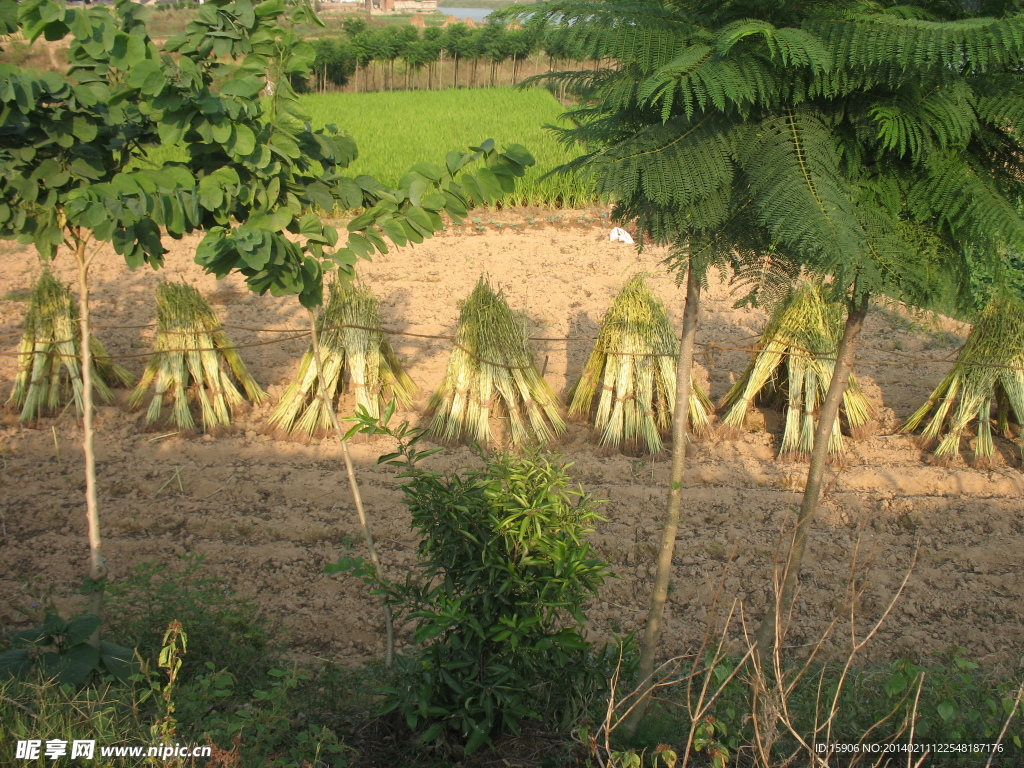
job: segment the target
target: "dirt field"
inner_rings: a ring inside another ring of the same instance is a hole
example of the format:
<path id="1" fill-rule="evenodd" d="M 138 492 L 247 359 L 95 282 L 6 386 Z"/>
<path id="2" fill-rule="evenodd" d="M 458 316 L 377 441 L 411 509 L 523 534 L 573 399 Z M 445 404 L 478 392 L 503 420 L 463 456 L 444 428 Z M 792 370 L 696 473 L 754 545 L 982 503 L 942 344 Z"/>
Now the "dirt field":
<path id="1" fill-rule="evenodd" d="M 961 645 L 976 659 L 1015 667 L 1024 652 L 1024 478 L 1014 445 L 997 437 L 996 469 L 929 466 L 913 440 L 895 431 L 948 370 L 948 363 L 907 362 L 908 357 L 941 360 L 953 354 L 966 329 L 949 323 L 940 328 L 885 310 L 869 315 L 863 359 L 857 370 L 878 417 L 876 436 L 852 444 L 844 464 L 829 470 L 827 495 L 813 533 L 790 645 L 810 643 L 843 605 L 855 543 L 874 563 L 858 614 L 866 621 L 878 616 L 921 546 L 907 591 L 872 647 L 871 655 L 920 658 Z M 140 562 L 196 552 L 240 594 L 255 598 L 301 654 L 359 663 L 384 652 L 380 613 L 360 582 L 322 575 L 323 564 L 363 549 L 335 441 L 308 445 L 277 441 L 262 433 L 273 402 L 244 415 L 231 435 L 157 438 L 139 427 L 139 415 L 104 406 L 98 416 L 99 489 L 105 546 L 114 577 Z M 529 312 L 536 336 L 592 336 L 618 288 L 633 271 L 647 271 L 677 321 L 682 293 L 658 265 L 661 253 L 638 254 L 596 228 L 451 233 L 361 265 L 360 274 L 382 300 L 386 326 L 422 333 L 452 333 L 462 300 L 483 271 L 504 287 L 513 307 Z M 783 521 L 798 497 L 806 466 L 774 459 L 782 425 L 777 415 L 764 410 L 750 431 L 735 442 L 712 438 L 694 444 L 663 644 L 665 654 L 691 649 L 707 625 L 713 590 L 733 553 L 721 600 L 741 599 L 748 618 L 759 619 L 769 593 L 770 567 Z M 5 415 L 0 438 L 0 622 L 15 616 L 13 606 L 33 600 L 22 585 L 34 579 L 56 585 L 57 604 L 69 611 L 82 603 L 74 594 L 88 563 L 79 428 L 69 413 L 29 430 Z M 636 629 L 643 620 L 666 491 L 669 463 L 599 453 L 586 426 L 574 425 L 557 448 L 573 465 L 570 473 L 593 494 L 608 500 L 593 542 L 616 574 L 590 609 L 594 637 Z M 176 243 L 163 272 L 129 271 L 113 253 L 101 254 L 93 279 L 94 313 L 102 341 L 114 355 L 147 352 L 154 318 L 152 295 L 158 279 L 187 280 L 212 299 L 226 324 L 274 329 L 304 327 L 305 315 L 295 300 L 251 296 L 239 280 L 215 282 L 191 262 L 196 239 Z M 393 474 L 373 464 L 389 446 L 380 440 L 353 447 L 386 570 L 395 575 L 413 563 L 415 543 Z M 30 248 L 2 245 L 0 264 L 0 398 L 7 399 L 16 368 L 15 352 L 29 290 L 40 268 Z M 700 341 L 741 348 L 764 327 L 762 311 L 735 308 L 727 285 L 713 280 L 701 318 Z M 416 422 L 445 369 L 451 342 L 396 336 L 394 343 L 421 392 L 408 418 Z M 296 372 L 305 344 L 302 340 L 243 349 L 246 364 L 275 400 Z M 581 370 L 590 345 L 585 342 L 538 342 L 534 346 L 551 385 L 562 394 Z M 702 356 L 698 375 L 717 401 L 746 364 L 747 351 L 720 349 Z M 453 449 L 429 460 L 437 468 L 454 469 L 474 461 L 468 449 Z M 230 331 L 236 344 L 270 340 L 278 334 Z M 66 254 L 56 264 L 62 279 L 74 279 Z M 125 362 L 137 376 L 146 361 L 141 355 Z"/>

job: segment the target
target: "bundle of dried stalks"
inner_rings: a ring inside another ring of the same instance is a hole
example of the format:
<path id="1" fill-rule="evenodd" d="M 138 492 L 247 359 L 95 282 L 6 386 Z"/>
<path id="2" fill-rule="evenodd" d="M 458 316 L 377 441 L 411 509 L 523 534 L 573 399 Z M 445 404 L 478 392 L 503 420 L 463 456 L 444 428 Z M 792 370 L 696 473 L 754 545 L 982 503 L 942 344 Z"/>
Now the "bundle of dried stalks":
<path id="1" fill-rule="evenodd" d="M 816 422 L 815 415 L 824 399 L 834 370 L 836 350 L 842 333 L 843 309 L 841 304 L 827 301 L 820 283 L 805 281 L 800 283 L 776 306 L 748 368 L 727 394 L 723 404 L 726 412 L 722 422 L 736 429 L 742 428 L 748 408 L 757 398 L 787 402 L 785 429 L 779 455 L 807 459 L 812 449 Z M 852 373 L 844 394 L 842 411 L 852 433 L 857 434 L 871 420 L 870 406 Z M 829 453 L 840 454 L 844 449 L 840 424 L 837 420 L 829 439 Z"/>
<path id="2" fill-rule="evenodd" d="M 679 345 L 665 307 L 652 292 L 641 274 L 635 275 L 626 283 L 604 318 L 596 343 L 580 378 L 570 392 L 569 416 L 592 415 L 601 446 L 659 453 L 663 448 L 662 435 L 670 430 L 676 395 L 676 357 Z M 690 432 L 698 435 L 709 427 L 712 405 L 707 395 L 691 380 L 689 410 Z"/>
<path id="3" fill-rule="evenodd" d="M 926 444 L 932 444 L 946 431 L 934 453 L 938 459 L 951 458 L 959 455 L 961 437 L 973 419 L 977 419 L 977 436 L 974 453 L 976 461 L 985 464 L 991 459 L 994 449 L 992 437 L 992 407 L 996 408 L 996 427 L 1006 438 L 1012 438 L 1011 421 L 1024 425 L 1024 302 L 1008 296 L 992 300 L 974 325 L 950 372 L 933 392 L 927 402 L 912 415 L 902 428 L 903 432 L 911 432 L 918 428 L 934 407 L 935 411 L 921 435 Z"/>
<path id="4" fill-rule="evenodd" d="M 312 346 L 305 352 L 296 381 L 285 390 L 269 420 L 270 424 L 289 434 L 296 429 L 308 436 L 329 430 L 332 424 L 328 408 L 334 408 L 343 392 L 352 391 L 356 406 L 361 406 L 374 417 L 379 417 L 383 403 L 394 397 L 404 407 L 411 405 L 416 388 L 398 360 L 388 339 L 381 330 L 380 305 L 370 290 L 356 284 L 336 281 L 330 285 L 328 301 L 317 320 L 327 400 L 319 396 L 316 367 Z"/>
<path id="5" fill-rule="evenodd" d="M 534 366 L 524 318 L 511 310 L 501 292 L 495 292 L 483 276 L 461 309 L 454 347 L 442 384 L 430 400 L 429 407 L 433 414 L 429 432 L 444 442 L 456 442 L 464 439 L 486 446 L 492 439 L 490 420 L 492 415 L 503 414 L 507 417 L 511 442 L 517 446 L 533 440 L 543 443 L 566 430 L 555 395 Z"/>
<path id="6" fill-rule="evenodd" d="M 243 405 L 246 398 L 258 405 L 266 395 L 250 375 L 209 303 L 191 286 L 180 283 L 163 282 L 158 286 L 156 298 L 157 314 L 157 332 L 152 355 L 142 377 L 129 398 L 129 406 L 135 408 L 141 405 L 151 386 L 155 389 L 144 419 L 147 424 L 159 423 L 165 399 L 173 402 L 170 419 L 182 431 L 193 430 L 195 423 L 190 408 L 190 400 L 198 402 L 204 431 L 231 425 L 231 412 Z M 236 386 L 236 380 L 245 391 L 244 397 Z"/>
<path id="7" fill-rule="evenodd" d="M 47 271 L 43 271 L 30 296 L 19 353 L 19 369 L 7 405 L 20 410 L 20 421 L 32 421 L 48 413 L 58 412 L 73 401 L 79 414 L 83 413 L 83 385 L 80 366 L 81 329 L 77 309 L 68 286 L 59 282 Z M 92 379 L 95 393 L 99 400 L 109 403 L 115 400 L 110 385 L 131 385 L 132 377 L 128 371 L 111 360 L 100 341 L 93 334 L 90 345 L 93 357 Z"/>

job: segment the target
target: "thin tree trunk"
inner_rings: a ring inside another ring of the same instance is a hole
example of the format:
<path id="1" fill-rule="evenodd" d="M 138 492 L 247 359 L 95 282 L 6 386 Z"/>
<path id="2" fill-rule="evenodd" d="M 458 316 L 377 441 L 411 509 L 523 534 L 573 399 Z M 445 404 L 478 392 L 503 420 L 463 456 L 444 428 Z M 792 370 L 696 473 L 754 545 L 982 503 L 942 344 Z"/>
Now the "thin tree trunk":
<path id="1" fill-rule="evenodd" d="M 458 78 L 460 58 L 457 54 L 454 59 L 453 89 L 458 89 Z"/>
<path id="2" fill-rule="evenodd" d="M 869 296 L 865 295 L 858 306 L 851 305 L 846 321 L 843 335 L 836 353 L 836 362 L 830 384 L 823 402 L 815 432 L 807 479 L 794 537 L 784 570 L 781 588 L 771 604 L 755 635 L 758 655 L 764 669 L 771 668 L 765 664 L 771 661 L 776 641 L 781 637 L 782 620 L 789 615 L 793 602 L 795 589 L 805 552 L 808 536 L 820 501 L 824 471 L 828 457 L 828 444 L 853 367 L 860 335 L 868 307 Z"/>
<path id="3" fill-rule="evenodd" d="M 96 487 L 96 467 L 93 420 L 93 364 L 91 351 L 90 300 L 88 273 L 92 258 L 86 256 L 87 240 L 77 236 L 74 256 L 78 266 L 80 327 L 81 331 L 81 371 L 83 387 L 83 448 L 85 464 L 86 496 L 86 506 L 90 561 L 89 578 L 91 582 L 88 612 L 102 619 L 104 581 L 108 573 L 102 548 Z M 98 626 L 90 638 L 90 643 L 98 647 L 100 639 L 100 630 Z"/>
<path id="4" fill-rule="evenodd" d="M 307 310 L 310 322 L 313 355 L 317 373 L 319 396 L 330 417 L 332 425 L 341 444 L 346 471 L 359 521 L 362 527 L 371 563 L 379 577 L 383 574 L 372 533 L 367 520 L 347 441 L 339 423 L 333 405 L 327 395 L 327 389 L 324 377 L 315 315 L 312 310 Z M 386 654 L 385 659 L 386 669 L 390 671 L 393 667 L 394 659 L 394 622 L 391 608 L 387 604 L 383 605 L 386 631 Z"/>
<path id="5" fill-rule="evenodd" d="M 659 634 L 667 598 L 676 538 L 683 500 L 683 482 L 686 465 L 686 452 L 691 373 L 699 315 L 700 295 L 700 280 L 692 261 L 688 267 L 686 299 L 680 348 L 677 362 L 675 408 L 673 416 L 673 454 L 668 502 L 646 626 L 642 640 L 638 680 L 638 699 L 623 724 L 626 734 L 632 736 L 645 713 L 655 681 L 653 677 Z"/>

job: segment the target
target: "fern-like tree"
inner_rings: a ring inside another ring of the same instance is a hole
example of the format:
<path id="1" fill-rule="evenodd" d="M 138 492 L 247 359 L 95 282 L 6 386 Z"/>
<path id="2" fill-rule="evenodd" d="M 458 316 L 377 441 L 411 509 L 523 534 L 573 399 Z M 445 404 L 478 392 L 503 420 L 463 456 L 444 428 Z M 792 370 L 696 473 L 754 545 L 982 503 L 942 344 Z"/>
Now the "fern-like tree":
<path id="1" fill-rule="evenodd" d="M 78 265 L 82 355 L 87 514 L 90 548 L 91 611 L 99 616 L 107 570 L 101 547 L 92 422 L 89 273 L 99 246 L 110 244 L 131 266 L 162 266 L 165 236 L 177 239 L 194 230 L 206 233 L 196 252 L 196 262 L 217 277 L 239 273 L 254 292 L 296 296 L 309 311 L 322 302 L 322 273 L 331 268 L 350 278 L 357 260 L 387 250 L 387 243 L 421 242 L 442 227 L 441 213 L 462 217 L 473 202 L 487 202 L 507 192 L 533 158 L 520 146 L 498 153 L 491 142 L 447 157 L 443 166 L 421 162 L 406 175 L 398 189 L 388 189 L 370 176 L 348 177 L 342 171 L 356 156 L 355 144 L 335 128 L 312 130 L 289 80 L 308 77 L 315 51 L 292 32 L 292 22 L 319 22 L 306 2 L 288 7 L 283 0 L 208 0 L 184 32 L 167 40 L 162 52 L 147 35 L 144 6 L 121 0 L 113 7 L 69 8 L 52 0 L 30 0 L 17 5 L 18 26 L 28 38 L 70 39 L 68 73 L 39 75 L 0 64 L 0 237 L 34 244 L 43 260 L 53 259 L 64 245 Z M 144 162 L 151 148 L 164 144 L 184 144 L 188 160 L 156 167 Z M 348 226 L 344 240 L 315 210 L 364 209 Z M 360 516 L 362 509 L 344 441 L 343 451 Z M 0 18 L 9 18 L 13 0 L 0 0 Z M 470 175 L 466 166 L 478 160 L 487 165 Z"/>
<path id="2" fill-rule="evenodd" d="M 850 373 L 870 296 L 880 293 L 920 306 L 933 306 L 965 282 L 965 247 L 988 254 L 1024 246 L 1024 223 L 1013 203 L 1021 173 L 1024 108 L 1019 70 L 1024 53 L 1024 19 L 1011 13 L 1012 2 L 985 4 L 992 19 L 942 0 L 911 6 L 887 2 L 811 0 L 668 0 L 585 2 L 570 0 L 531 9 L 564 29 L 566 48 L 584 50 L 588 58 L 615 62 L 611 68 L 554 75 L 581 100 L 569 116 L 577 122 L 562 138 L 588 150 L 572 166 L 592 172 L 599 191 L 616 200 L 615 217 L 635 226 L 648 241 L 673 247 L 669 261 L 687 284 L 676 402 L 686 402 L 701 285 L 709 265 L 730 263 L 761 297 L 804 267 L 827 276 L 832 297 L 846 303 L 847 314 L 833 377 L 821 410 L 797 527 L 776 600 L 756 633 L 760 659 L 769 659 L 780 632 L 779 616 L 788 616 L 806 542 L 820 498 L 828 441 Z M 641 697 L 625 726 L 633 730 L 646 707 L 682 501 L 686 409 L 677 409 L 669 502 L 641 658 Z"/>
<path id="3" fill-rule="evenodd" d="M 460 65 L 463 59 L 473 57 L 475 49 L 473 31 L 464 23 L 460 22 L 451 25 L 447 28 L 443 40 L 444 48 L 453 61 L 453 73 L 452 88 L 459 88 L 459 73 Z"/>

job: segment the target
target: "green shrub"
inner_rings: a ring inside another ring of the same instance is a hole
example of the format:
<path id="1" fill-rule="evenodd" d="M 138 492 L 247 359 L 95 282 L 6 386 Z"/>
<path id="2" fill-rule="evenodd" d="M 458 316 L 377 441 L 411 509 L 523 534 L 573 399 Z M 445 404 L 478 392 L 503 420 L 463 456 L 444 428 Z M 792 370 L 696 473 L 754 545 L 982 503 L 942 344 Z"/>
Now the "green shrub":
<path id="1" fill-rule="evenodd" d="M 443 736 L 449 744 L 462 742 L 470 753 L 499 733 L 516 732 L 524 719 L 541 719 L 567 728 L 604 689 L 606 659 L 594 655 L 581 633 L 585 620 L 581 605 L 596 593 L 606 577 L 606 564 L 595 558 L 585 537 L 598 517 L 593 499 L 572 487 L 563 466 L 538 454 L 488 458 L 482 470 L 440 476 L 415 466 L 420 455 L 411 447 L 422 435 L 419 430 L 385 428 L 393 408 L 386 409 L 383 427 L 364 413 L 361 418 L 367 431 L 384 431 L 399 439 L 399 451 L 380 460 L 407 467 L 404 500 L 420 535 L 418 572 L 399 584 L 369 577 L 398 613 L 413 620 L 415 649 L 399 656 L 395 684 L 384 689 L 383 712 L 398 712 L 425 743 Z M 350 559 L 327 569 L 333 571 L 352 569 Z"/>
<path id="2" fill-rule="evenodd" d="M 229 669 L 238 678 L 245 681 L 261 677 L 271 665 L 271 638 L 259 609 L 254 603 L 232 594 L 220 579 L 204 576 L 200 573 L 203 560 L 202 556 L 184 556 L 180 570 L 155 562 L 140 564 L 121 581 L 108 584 L 105 632 L 136 648 L 144 659 L 156 659 L 164 632 L 172 620 L 179 620 L 190 639 L 186 669 L 186 678 L 209 662 L 217 669 Z"/>
<path id="3" fill-rule="evenodd" d="M 236 677 L 226 670 L 219 670 L 210 662 L 206 662 L 205 669 L 175 693 L 176 716 L 179 722 L 178 740 L 190 743 L 211 743 L 219 749 L 234 755 L 230 764 L 239 768 L 291 768 L 296 765 L 311 768 L 343 768 L 348 765 L 352 750 L 334 730 L 302 710 L 296 696 L 298 689 L 313 679 L 309 672 L 296 668 L 285 670 L 271 667 L 253 690 L 242 693 L 236 691 Z M 336 695 L 330 697 L 336 703 Z"/>
<path id="4" fill-rule="evenodd" d="M 38 675 L 75 688 L 81 687 L 93 674 L 108 674 L 125 683 L 135 670 L 132 650 L 102 639 L 97 646 L 90 643 L 90 638 L 100 624 L 100 618 L 87 613 L 68 622 L 55 613 L 46 613 L 44 625 L 14 633 L 11 639 L 14 647 L 0 654 L 0 679 L 11 677 L 29 678 Z"/>

